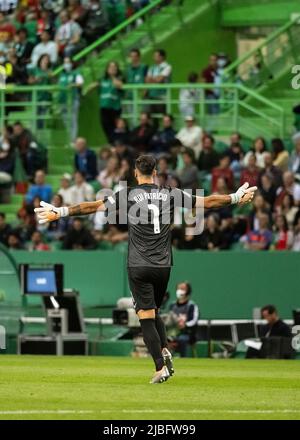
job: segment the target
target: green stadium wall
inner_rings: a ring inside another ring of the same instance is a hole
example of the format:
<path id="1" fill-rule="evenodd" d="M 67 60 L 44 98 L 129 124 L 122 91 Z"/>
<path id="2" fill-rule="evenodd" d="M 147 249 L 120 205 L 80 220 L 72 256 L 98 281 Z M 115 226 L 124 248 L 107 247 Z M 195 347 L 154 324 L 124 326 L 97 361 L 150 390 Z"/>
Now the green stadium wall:
<path id="1" fill-rule="evenodd" d="M 191 282 L 193 287 L 193 298 L 199 305 L 202 318 L 229 319 L 234 318 L 247 319 L 252 317 L 252 309 L 271 302 L 277 305 L 283 318 L 291 318 L 291 311 L 295 308 L 300 308 L 300 284 L 299 280 L 300 254 L 296 253 L 275 253 L 222 252 L 214 253 L 202 252 L 178 251 L 174 253 L 174 264 L 169 289 L 174 299 L 175 286 L 177 282 L 187 280 Z M 63 263 L 65 267 L 65 287 L 74 288 L 80 291 L 81 301 L 85 308 L 108 306 L 114 305 L 118 298 L 129 295 L 126 271 L 126 254 L 114 251 L 81 251 L 31 252 L 18 251 L 11 253 L 18 263 Z M 12 276 L 3 284 L 5 277 L 0 275 L 0 290 L 5 291 L 5 299 L 0 305 L 0 309 L 8 303 L 20 303 L 18 284 Z M 29 300 L 29 305 L 41 303 L 37 297 Z"/>

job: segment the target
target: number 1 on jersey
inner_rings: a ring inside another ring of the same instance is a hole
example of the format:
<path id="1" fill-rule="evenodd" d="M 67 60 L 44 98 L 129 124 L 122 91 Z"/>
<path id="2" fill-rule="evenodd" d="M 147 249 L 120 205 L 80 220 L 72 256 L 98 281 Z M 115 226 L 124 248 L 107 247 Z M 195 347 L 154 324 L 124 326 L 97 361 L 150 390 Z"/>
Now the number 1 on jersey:
<path id="1" fill-rule="evenodd" d="M 154 234 L 159 234 L 161 231 L 160 232 L 159 214 L 159 210 L 158 206 L 157 206 L 153 204 L 149 204 L 148 207 L 153 213 L 153 220 L 154 230 Z"/>

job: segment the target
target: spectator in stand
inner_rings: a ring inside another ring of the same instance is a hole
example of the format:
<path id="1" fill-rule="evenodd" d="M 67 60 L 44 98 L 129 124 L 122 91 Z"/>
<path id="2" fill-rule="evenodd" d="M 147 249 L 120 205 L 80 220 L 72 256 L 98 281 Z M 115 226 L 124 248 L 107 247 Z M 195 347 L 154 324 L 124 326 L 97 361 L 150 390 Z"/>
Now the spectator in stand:
<path id="1" fill-rule="evenodd" d="M 230 160 L 230 166 L 236 176 L 239 177 L 241 171 L 243 158 L 244 156 L 244 152 L 241 144 L 239 140 L 239 142 L 231 142 L 229 148 L 224 152 L 229 156 Z"/>
<path id="2" fill-rule="evenodd" d="M 45 31 L 49 33 L 49 39 L 53 39 L 52 38 L 54 34 L 53 30 L 54 24 L 52 19 L 53 17 L 52 12 L 52 10 L 50 14 L 50 11 L 46 9 L 42 9 L 40 13 L 39 17 L 37 21 L 37 31 L 36 33 L 39 38 L 39 40 L 42 40 L 42 35 Z M 51 60 L 54 65 L 56 61 L 55 61 L 51 59 Z M 57 49 L 55 46 L 55 51 L 57 51 Z M 47 54 L 52 58 L 51 57 L 50 53 Z M 45 4 L 44 7 L 45 8 Z"/>
<path id="3" fill-rule="evenodd" d="M 162 119 L 162 129 L 158 130 L 154 134 L 150 143 L 152 153 L 156 155 L 168 153 L 171 145 L 175 138 L 176 132 L 173 126 L 174 122 L 174 118 L 170 115 L 164 115 Z"/>
<path id="4" fill-rule="evenodd" d="M 81 93 L 82 88 L 84 84 L 84 78 L 77 70 L 70 57 L 65 57 L 64 59 L 63 70 L 59 76 L 58 85 L 62 87 L 59 93 L 59 102 L 61 106 L 61 110 L 63 119 L 66 127 L 69 129 L 72 141 L 73 143 L 77 137 L 78 129 L 78 117 L 80 105 Z M 71 101 L 71 114 L 69 114 L 69 108 L 68 103 Z M 71 93 L 71 100 L 69 98 L 69 94 L 67 93 Z"/>
<path id="5" fill-rule="evenodd" d="M 212 209 L 208 211 L 211 213 L 215 213 L 215 215 L 223 221 L 223 219 L 227 219 L 231 217 L 232 217 L 232 207 L 230 204 L 229 206 L 225 206 L 219 209 L 215 210 Z M 219 177 L 216 182 L 216 191 L 212 194 L 221 195 L 227 195 L 231 192 L 228 189 L 226 181 L 223 177 Z"/>
<path id="6" fill-rule="evenodd" d="M 18 62 L 17 56 L 15 55 L 13 51 L 9 51 L 6 56 L 7 57 L 5 63 L 1 63 L 2 56 L 0 56 L 0 64 L 4 66 L 6 71 L 6 84 L 22 85 L 26 85 L 28 80 L 28 75 L 26 67 Z M 5 98 L 8 101 L 20 101 L 21 99 L 20 93 L 15 92 Z M 8 113 L 10 110 L 10 106 L 6 110 Z"/>
<path id="7" fill-rule="evenodd" d="M 209 64 L 201 73 L 200 75 L 201 79 L 201 82 L 214 85 L 217 74 L 218 64 L 218 57 L 216 53 L 210 55 Z M 205 89 L 205 96 L 207 101 L 215 101 L 219 98 L 215 95 L 213 87 L 211 88 L 213 89 Z M 217 102 L 213 102 L 213 103 L 208 104 L 208 112 L 211 114 L 215 114 L 219 112 L 219 105 Z"/>
<path id="8" fill-rule="evenodd" d="M 63 10 L 60 14 L 60 18 L 61 24 L 57 30 L 55 37 L 55 41 L 58 47 L 58 51 L 61 56 L 68 57 L 72 57 L 75 53 L 79 51 L 80 47 L 80 42 L 82 30 L 78 23 L 73 20 L 70 16 L 68 10 Z"/>
<path id="9" fill-rule="evenodd" d="M 147 72 L 148 69 L 146 65 L 141 62 L 141 53 L 139 49 L 135 48 L 133 48 L 130 52 L 129 56 L 130 60 L 130 62 L 127 68 L 126 73 L 126 83 L 131 84 L 142 84 L 146 81 L 145 80 Z M 132 94 L 130 94 L 129 97 L 132 97 Z"/>
<path id="10" fill-rule="evenodd" d="M 289 229 L 286 217 L 285 216 L 281 214 L 277 214 L 275 218 L 275 222 L 273 230 L 273 245 L 272 247 L 276 250 L 287 250 L 291 249 L 293 242 L 293 233 Z"/>
<path id="11" fill-rule="evenodd" d="M 120 162 L 117 156 L 112 156 L 112 157 L 108 159 L 107 165 L 105 169 L 101 171 L 98 177 L 99 182 L 103 188 L 109 188 L 113 189 L 115 185 L 119 183 L 120 177 Z"/>
<path id="12" fill-rule="evenodd" d="M 228 189 L 231 191 L 234 189 L 234 177 L 232 169 L 230 167 L 230 159 L 228 155 L 224 153 L 220 156 L 219 163 L 219 165 L 212 170 L 212 192 L 216 192 L 216 187 L 217 181 L 220 177 L 224 178 L 225 181 Z"/>
<path id="13" fill-rule="evenodd" d="M 167 157 L 168 156 L 160 156 L 157 162 L 157 169 L 159 173 L 163 173 L 169 175 L 170 175 L 171 172 L 169 167 L 169 163 Z"/>
<path id="14" fill-rule="evenodd" d="M 61 217 L 60 219 L 54 222 L 51 222 L 47 224 L 47 229 L 46 234 L 48 239 L 53 240 L 62 240 L 66 233 L 68 229 L 70 218 L 68 217 Z M 61 194 L 55 194 L 51 200 L 51 204 L 57 208 L 59 208 L 66 205 L 66 204 Z"/>
<path id="15" fill-rule="evenodd" d="M 264 161 L 264 157 L 265 153 L 267 150 L 266 142 L 264 138 L 262 137 L 257 137 L 254 142 L 253 145 L 252 149 L 247 152 L 244 158 L 243 163 L 246 168 L 248 165 L 249 160 L 252 154 L 255 154 L 256 160 L 256 166 L 260 168 L 264 168 L 265 164 Z"/>
<path id="16" fill-rule="evenodd" d="M 264 213 L 260 213 L 258 217 L 258 229 L 251 230 L 248 234 L 246 238 L 245 247 L 247 249 L 256 251 L 261 250 L 268 250 L 272 242 L 272 232 L 269 226 L 269 218 L 268 214 Z"/>
<path id="17" fill-rule="evenodd" d="M 196 159 L 198 159 L 200 153 L 202 148 L 202 143 L 201 145 L 202 140 L 203 132 L 202 128 L 200 126 L 196 125 L 195 120 L 193 116 L 187 116 L 185 119 L 185 126 L 177 133 L 176 138 L 181 141 L 182 144 L 186 147 L 191 148 L 194 152 Z"/>
<path id="18" fill-rule="evenodd" d="M 121 182 L 127 182 L 127 187 L 131 187 L 136 185 L 136 180 L 134 174 L 134 170 L 131 161 L 127 158 L 125 158 L 121 160 L 119 174 L 120 175 L 119 180 Z"/>
<path id="19" fill-rule="evenodd" d="M 4 244 L 6 247 L 8 244 L 8 238 L 10 234 L 12 231 L 11 226 L 7 223 L 6 222 L 6 214 L 2 212 L 0 212 L 0 243 Z"/>
<path id="20" fill-rule="evenodd" d="M 137 157 L 137 153 L 134 149 L 134 148 L 124 144 L 123 142 L 117 141 L 116 140 L 114 147 L 114 152 L 120 161 L 123 159 L 128 159 L 131 163 L 134 168 L 134 161 Z M 100 168 L 99 171 L 101 171 Z"/>
<path id="21" fill-rule="evenodd" d="M 212 169 L 218 166 L 219 162 L 219 154 L 214 148 L 215 141 L 213 136 L 208 135 L 204 135 L 202 142 L 202 150 L 200 153 L 198 160 L 198 168 L 204 178 L 211 173 Z"/>
<path id="22" fill-rule="evenodd" d="M 86 177 L 87 182 L 95 180 L 97 176 L 97 158 L 95 152 L 87 147 L 87 143 L 86 138 L 78 137 L 75 142 L 75 151 L 76 151 L 74 159 L 75 170 L 82 172 Z"/>
<path id="23" fill-rule="evenodd" d="M 119 1 L 113 0 L 106 0 L 106 6 L 108 14 L 109 23 L 111 28 L 114 28 L 121 23 L 126 19 L 126 5 L 124 1 L 125 0 L 117 0 Z"/>
<path id="24" fill-rule="evenodd" d="M 300 184 L 296 183 L 295 177 L 293 173 L 289 171 L 286 171 L 283 175 L 283 186 L 279 188 L 277 192 L 276 205 L 277 206 L 281 204 L 284 196 L 287 194 L 291 194 L 293 196 L 294 202 L 296 206 L 300 206 Z"/>
<path id="25" fill-rule="evenodd" d="M 28 244 L 27 249 L 30 251 L 49 251 L 50 249 L 49 245 L 45 243 L 41 233 L 40 231 L 34 231 L 31 237 L 31 242 Z"/>
<path id="26" fill-rule="evenodd" d="M 61 179 L 60 188 L 58 191 L 58 193 L 62 198 L 64 202 L 64 204 L 68 206 L 71 205 L 72 201 L 72 191 L 71 186 L 72 176 L 68 173 L 64 173 Z"/>
<path id="27" fill-rule="evenodd" d="M 199 185 L 198 178 L 198 169 L 195 163 L 195 157 L 193 151 L 189 149 L 186 149 L 182 154 L 182 159 L 184 164 L 183 168 L 179 171 L 178 172 L 178 176 L 180 179 L 183 188 L 186 189 L 197 189 Z"/>
<path id="28" fill-rule="evenodd" d="M 57 50 L 57 46 L 55 42 L 51 40 L 51 35 L 49 30 L 45 30 L 41 33 L 40 42 L 40 43 L 35 46 L 32 52 L 31 57 L 31 66 L 34 67 L 37 65 L 38 61 L 42 55 L 48 55 L 53 66 L 57 63 L 58 55 Z"/>
<path id="29" fill-rule="evenodd" d="M 272 176 L 268 174 L 264 174 L 261 179 L 261 183 L 258 187 L 261 194 L 273 211 L 274 204 L 276 199 L 276 188 L 273 183 Z"/>
<path id="30" fill-rule="evenodd" d="M 103 79 L 100 82 L 100 118 L 103 130 L 105 132 L 108 142 L 113 143 L 113 138 L 116 120 L 120 117 L 122 109 L 121 103 L 121 99 L 123 95 L 122 89 L 123 85 L 123 80 L 121 71 L 117 62 L 111 62 L 107 65 Z"/>
<path id="31" fill-rule="evenodd" d="M 153 136 L 155 130 L 152 123 L 150 116 L 148 113 L 145 112 L 140 114 L 140 125 L 132 130 L 131 135 L 130 143 L 135 149 L 137 154 L 147 153 L 150 149 L 150 143 Z"/>
<path id="32" fill-rule="evenodd" d="M 294 151 L 291 153 L 289 163 L 289 170 L 295 174 L 299 179 L 300 173 L 300 132 L 298 132 L 298 133 L 294 135 L 293 140 L 295 147 Z"/>
<path id="33" fill-rule="evenodd" d="M 195 105 L 199 105 L 200 95 L 200 90 L 193 88 L 193 84 L 196 84 L 198 81 L 198 73 L 193 72 L 188 75 L 188 83 L 192 86 L 189 88 L 180 90 L 179 101 L 179 106 L 180 112 L 183 118 L 186 118 L 187 116 L 191 116 L 195 117 Z"/>
<path id="34" fill-rule="evenodd" d="M 289 159 L 289 155 L 288 151 L 285 150 L 285 147 L 283 141 L 279 138 L 275 138 L 271 141 L 273 157 L 273 162 L 274 166 L 275 166 L 283 172 L 287 171 L 288 167 Z"/>
<path id="35" fill-rule="evenodd" d="M 25 197 L 26 202 L 28 203 L 32 203 L 34 198 L 38 197 L 42 200 L 48 203 L 50 203 L 50 202 L 52 195 L 52 190 L 51 186 L 45 183 L 45 172 L 42 170 L 37 170 L 35 174 L 34 183 L 30 187 Z"/>
<path id="36" fill-rule="evenodd" d="M 240 185 L 242 185 L 247 182 L 249 183 L 250 187 L 255 186 L 257 186 L 258 182 L 259 173 L 259 169 L 256 165 L 256 156 L 253 152 L 248 158 L 247 163 L 247 167 L 242 170 L 241 175 L 240 181 Z"/>
<path id="37" fill-rule="evenodd" d="M 11 137 L 12 131 L 11 127 L 4 127 L 3 132 L 3 133 L 0 137 L 0 173 L 4 173 L 10 176 L 12 176 L 13 172 L 14 172 L 15 160 L 15 155 L 13 150 L 11 146 Z"/>
<path id="38" fill-rule="evenodd" d="M 117 142 L 122 142 L 120 143 L 128 144 L 130 139 L 130 133 L 128 127 L 127 121 L 123 118 L 119 117 L 116 121 L 112 139 L 114 145 Z"/>
<path id="39" fill-rule="evenodd" d="M 281 214 L 284 215 L 287 221 L 288 225 L 290 229 L 293 227 L 297 213 L 299 208 L 295 206 L 294 199 L 293 195 L 287 193 L 283 196 L 281 204 L 276 206 L 276 210 L 277 214 Z"/>
<path id="40" fill-rule="evenodd" d="M 249 221 L 250 229 L 254 230 L 258 230 L 259 228 L 259 218 L 260 214 L 267 214 L 269 218 L 270 223 L 272 219 L 272 212 L 271 212 L 269 204 L 268 204 L 260 193 L 256 193 L 256 195 L 253 201 L 253 208 L 249 216 Z"/>
<path id="41" fill-rule="evenodd" d="M 15 55 L 17 56 L 18 64 L 21 65 L 25 65 L 29 63 L 31 55 L 33 48 L 34 45 L 28 40 L 28 33 L 26 29 L 24 28 L 20 28 L 17 32 L 15 37 L 14 48 Z"/>
<path id="42" fill-rule="evenodd" d="M 97 164 L 97 169 L 99 172 L 99 173 L 105 169 L 107 165 L 108 160 L 112 155 L 113 154 L 110 148 L 106 147 L 104 148 L 102 148 L 99 150 L 99 154 Z"/>
<path id="43" fill-rule="evenodd" d="M 35 160 L 37 145 L 36 141 L 33 135 L 29 129 L 24 128 L 21 122 L 16 122 L 13 126 L 13 134 L 11 140 L 11 145 L 13 149 L 17 149 L 19 151 L 20 157 L 22 161 L 23 166 L 28 176 L 33 177 L 35 170 Z"/>
<path id="44" fill-rule="evenodd" d="M 21 250 L 25 249 L 24 248 L 24 247 L 19 236 L 17 232 L 12 231 L 9 235 L 7 241 L 7 246 L 10 251 Z"/>
<path id="45" fill-rule="evenodd" d="M 32 69 L 31 74 L 29 78 L 29 84 L 36 85 L 50 85 L 52 81 L 52 74 L 51 67 L 52 69 L 50 58 L 47 54 L 43 54 L 39 59 L 36 67 Z M 49 105 L 44 103 L 51 103 L 52 98 L 52 94 L 47 91 L 39 91 L 37 94 L 37 100 L 42 104 L 37 106 L 37 111 L 39 118 L 37 123 L 37 127 L 41 130 L 44 126 L 45 120 L 44 122 L 43 116 L 49 112 Z"/>
<path id="46" fill-rule="evenodd" d="M 171 82 L 172 67 L 167 61 L 167 52 L 163 49 L 155 50 L 153 57 L 154 63 L 155 64 L 149 67 L 145 81 L 148 84 L 165 84 Z M 166 97 L 166 89 L 152 89 L 147 91 L 147 98 L 151 100 L 162 101 L 158 104 L 151 104 L 149 110 L 151 114 L 166 114 L 166 107 L 165 103 Z"/>
<path id="47" fill-rule="evenodd" d="M 83 37 L 87 42 L 88 46 L 107 32 L 109 27 L 108 20 L 105 8 L 102 1 L 97 0 L 89 0 L 87 3 L 87 7 L 85 12 L 84 12 L 81 20 L 83 27 Z"/>
<path id="48" fill-rule="evenodd" d="M 276 189 L 282 185 L 282 173 L 280 169 L 274 165 L 272 155 L 270 152 L 265 152 L 264 157 L 264 168 L 261 170 L 258 181 L 258 186 L 261 187 L 261 180 L 263 175 L 268 174 L 272 180 L 273 184 Z"/>
<path id="49" fill-rule="evenodd" d="M 210 214 L 207 218 L 205 228 L 200 238 L 200 248 L 204 250 L 215 251 L 221 250 L 229 247 L 224 241 L 224 237 L 220 228 L 220 221 L 219 217 L 215 214 Z"/>
<path id="50" fill-rule="evenodd" d="M 94 200 L 94 190 L 92 186 L 88 183 L 86 182 L 84 174 L 77 170 L 74 174 L 74 185 L 71 186 L 70 197 L 71 201 L 70 205 L 79 204 L 85 202 L 89 202 Z"/>
<path id="51" fill-rule="evenodd" d="M 2 49 L 3 50 L 7 51 L 11 46 L 16 32 L 16 30 L 13 24 L 11 24 L 4 12 L 0 11 L 0 45 Z"/>
<path id="52" fill-rule="evenodd" d="M 96 243 L 90 231 L 85 227 L 81 218 L 75 218 L 64 239 L 63 244 L 63 249 L 68 250 L 92 250 L 96 248 Z"/>
<path id="53" fill-rule="evenodd" d="M 292 249 L 294 251 L 300 252 L 300 216 L 299 216 L 295 225 L 294 230 L 294 236 L 293 240 Z"/>

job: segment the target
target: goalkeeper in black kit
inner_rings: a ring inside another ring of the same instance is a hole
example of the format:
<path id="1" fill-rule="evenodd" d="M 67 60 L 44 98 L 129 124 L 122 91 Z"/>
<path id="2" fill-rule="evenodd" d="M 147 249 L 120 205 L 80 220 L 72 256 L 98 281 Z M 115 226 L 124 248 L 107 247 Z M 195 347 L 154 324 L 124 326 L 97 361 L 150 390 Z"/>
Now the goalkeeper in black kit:
<path id="1" fill-rule="evenodd" d="M 150 155 L 142 155 L 135 162 L 135 176 L 139 185 L 132 188 L 125 188 L 116 193 L 95 202 L 87 202 L 68 207 L 57 208 L 41 201 L 41 207 L 35 209 L 40 224 L 58 220 L 60 217 L 71 216 L 87 215 L 100 211 L 106 211 L 107 221 L 114 223 L 118 214 L 118 221 L 122 220 L 128 223 L 129 236 L 128 241 L 128 278 L 135 309 L 139 318 L 145 344 L 154 361 L 156 371 L 150 382 L 154 384 L 164 382 L 174 374 L 174 369 L 172 357 L 167 347 L 168 345 L 165 326 L 159 314 L 159 310 L 168 285 L 172 263 L 171 227 L 173 223 L 174 211 L 177 207 L 206 209 L 217 208 L 232 204 L 245 204 L 251 202 L 257 188 L 244 184 L 236 193 L 229 195 L 213 195 L 206 197 L 195 196 L 191 192 L 165 187 L 158 187 L 154 182 L 156 174 L 156 159 Z"/>

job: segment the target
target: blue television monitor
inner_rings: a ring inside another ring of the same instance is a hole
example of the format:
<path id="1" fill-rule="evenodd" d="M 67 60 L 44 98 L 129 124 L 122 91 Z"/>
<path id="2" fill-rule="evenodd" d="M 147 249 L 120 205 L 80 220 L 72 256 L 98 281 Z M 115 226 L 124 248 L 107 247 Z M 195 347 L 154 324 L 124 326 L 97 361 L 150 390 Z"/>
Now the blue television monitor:
<path id="1" fill-rule="evenodd" d="M 63 294 L 63 265 L 59 264 L 49 265 L 35 265 L 21 264 L 20 267 L 21 282 L 22 292 L 23 295 L 38 295 L 55 296 Z"/>

